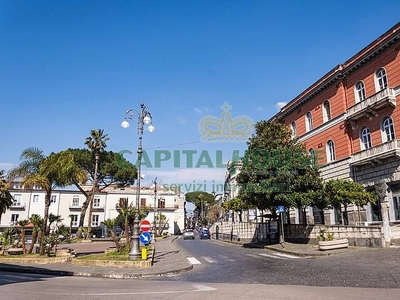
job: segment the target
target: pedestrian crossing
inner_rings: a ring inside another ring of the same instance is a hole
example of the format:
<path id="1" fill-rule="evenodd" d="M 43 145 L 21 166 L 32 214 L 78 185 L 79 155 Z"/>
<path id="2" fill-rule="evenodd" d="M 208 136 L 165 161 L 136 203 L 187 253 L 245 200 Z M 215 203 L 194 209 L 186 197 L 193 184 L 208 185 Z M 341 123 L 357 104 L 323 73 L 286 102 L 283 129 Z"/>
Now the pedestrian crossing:
<path id="1" fill-rule="evenodd" d="M 192 265 L 211 264 L 215 264 L 229 262 L 233 262 L 237 260 L 231 257 L 229 257 L 225 255 L 218 255 L 214 257 L 209 256 L 191 257 L 187 257 L 187 259 Z M 301 259 L 302 257 L 297 256 L 289 254 L 272 251 L 266 251 L 266 252 L 254 254 L 246 254 L 246 256 L 259 259 L 264 259 L 262 260 L 269 259 L 287 260 L 294 259 Z"/>

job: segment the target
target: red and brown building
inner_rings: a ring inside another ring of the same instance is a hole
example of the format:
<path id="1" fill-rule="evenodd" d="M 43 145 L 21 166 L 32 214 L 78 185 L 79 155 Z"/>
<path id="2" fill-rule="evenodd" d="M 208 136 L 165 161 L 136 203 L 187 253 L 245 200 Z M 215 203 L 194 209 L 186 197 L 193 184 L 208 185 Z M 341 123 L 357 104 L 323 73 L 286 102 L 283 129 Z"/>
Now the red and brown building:
<path id="1" fill-rule="evenodd" d="M 321 174 L 325 180 L 340 178 L 348 178 L 361 183 L 368 189 L 374 189 L 377 184 L 386 183 L 387 194 L 385 200 L 389 207 L 389 222 L 400 221 L 400 109 L 397 105 L 397 101 L 400 97 L 400 22 L 385 33 L 345 62 L 334 68 L 286 105 L 272 118 L 289 126 L 296 137 L 305 144 L 308 150 L 316 155 L 321 169 Z M 373 205 L 369 205 L 363 209 L 362 221 L 370 223 L 381 221 L 380 203 Z M 325 224 L 337 224 L 341 222 L 339 213 L 332 210 L 325 214 Z M 313 207 L 307 213 L 311 222 L 315 221 Z M 350 223 L 356 223 L 358 218 L 349 214 Z"/>

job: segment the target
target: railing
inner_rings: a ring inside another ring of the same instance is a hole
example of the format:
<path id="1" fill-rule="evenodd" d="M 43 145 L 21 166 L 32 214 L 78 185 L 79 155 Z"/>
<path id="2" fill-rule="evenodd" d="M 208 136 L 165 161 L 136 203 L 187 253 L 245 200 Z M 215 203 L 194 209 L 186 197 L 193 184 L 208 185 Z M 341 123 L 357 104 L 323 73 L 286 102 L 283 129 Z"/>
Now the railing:
<path id="1" fill-rule="evenodd" d="M 357 153 L 353 154 L 352 159 L 352 164 L 357 164 L 358 162 L 365 161 L 372 161 L 372 159 L 382 159 L 391 156 L 398 155 L 400 152 L 400 140 L 393 140 L 383 144 L 367 149 Z"/>
<path id="2" fill-rule="evenodd" d="M 396 91 L 392 88 L 387 88 L 380 91 L 368 98 L 362 101 L 347 109 L 347 119 L 358 118 L 362 116 L 363 112 L 369 109 L 377 109 L 382 106 L 387 100 L 391 105 L 396 106 Z"/>
<path id="3" fill-rule="evenodd" d="M 18 209 L 25 209 L 25 203 L 17 202 L 13 203 L 12 203 L 10 208 L 13 209 L 11 208 Z"/>

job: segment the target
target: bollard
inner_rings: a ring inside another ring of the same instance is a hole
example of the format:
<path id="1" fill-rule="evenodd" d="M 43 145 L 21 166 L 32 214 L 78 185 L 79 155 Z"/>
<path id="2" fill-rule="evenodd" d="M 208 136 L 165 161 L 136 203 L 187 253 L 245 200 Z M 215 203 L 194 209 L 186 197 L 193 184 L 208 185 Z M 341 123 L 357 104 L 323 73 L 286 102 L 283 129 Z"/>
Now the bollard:
<path id="1" fill-rule="evenodd" d="M 142 256 L 142 260 L 146 260 L 147 258 L 147 250 L 144 246 L 144 248 L 142 248 L 142 253 L 141 251 Z"/>

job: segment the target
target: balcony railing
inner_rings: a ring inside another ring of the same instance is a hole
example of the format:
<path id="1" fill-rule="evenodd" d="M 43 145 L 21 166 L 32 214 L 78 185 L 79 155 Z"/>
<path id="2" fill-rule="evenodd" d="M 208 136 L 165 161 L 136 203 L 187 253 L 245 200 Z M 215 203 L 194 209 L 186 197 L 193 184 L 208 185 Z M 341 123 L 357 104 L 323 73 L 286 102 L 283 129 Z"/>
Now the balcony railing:
<path id="1" fill-rule="evenodd" d="M 70 204 L 69 207 L 70 210 L 77 210 L 82 208 L 82 205 L 81 204 L 77 204 L 73 203 L 74 204 Z"/>
<path id="2" fill-rule="evenodd" d="M 378 113 L 375 112 L 383 107 L 389 106 L 396 107 L 396 91 L 392 88 L 387 88 L 378 92 L 372 96 L 362 101 L 347 109 L 347 115 L 346 119 L 349 121 L 354 121 L 364 116 L 370 119 Z"/>
<path id="3" fill-rule="evenodd" d="M 25 209 L 25 203 L 18 202 L 14 202 L 13 204 L 12 202 L 10 209 Z"/>
<path id="4" fill-rule="evenodd" d="M 351 164 L 355 166 L 369 164 L 375 164 L 386 158 L 395 156 L 400 157 L 400 140 L 393 140 L 383 144 L 370 148 L 354 154 L 352 157 Z"/>

